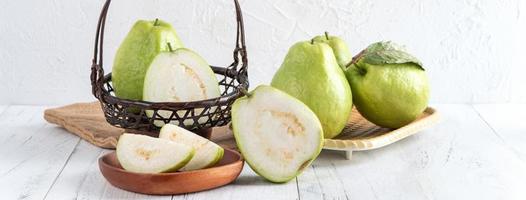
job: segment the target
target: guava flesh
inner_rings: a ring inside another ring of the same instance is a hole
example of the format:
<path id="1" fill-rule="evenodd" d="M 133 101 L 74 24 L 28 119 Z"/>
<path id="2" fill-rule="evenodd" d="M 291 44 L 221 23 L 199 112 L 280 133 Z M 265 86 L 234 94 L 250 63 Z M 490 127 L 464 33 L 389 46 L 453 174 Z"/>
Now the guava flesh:
<path id="1" fill-rule="evenodd" d="M 145 77 L 143 99 L 152 102 L 189 102 L 215 98 L 220 96 L 220 91 L 217 78 L 211 68 L 204 59 L 194 52 L 183 47 L 172 52 L 163 52 L 156 57 L 150 66 Z M 166 118 L 170 117 L 173 111 L 159 111 L 158 114 Z M 154 124 L 160 128 L 167 122 L 159 120 L 155 120 Z M 191 125 L 195 122 L 189 119 L 184 121 L 184 125 Z M 199 115 L 203 109 L 195 109 L 195 115 Z M 148 117 L 153 117 L 153 111 L 146 111 Z M 197 121 L 204 123 L 208 118 L 203 117 Z M 184 116 L 185 112 L 181 111 L 177 113 L 180 117 Z M 178 125 L 179 121 L 172 120 L 168 122 Z M 209 112 L 215 111 L 210 108 Z"/>
<path id="2" fill-rule="evenodd" d="M 240 98 L 233 104 L 232 113 L 232 126 L 235 138 L 238 146 L 245 159 L 252 169 L 261 176 L 272 182 L 286 182 L 297 176 L 304 169 L 317 157 L 321 150 L 323 145 L 323 129 L 317 117 L 305 104 L 291 96 L 277 89 L 267 86 L 259 86 L 248 96 Z"/>
<path id="3" fill-rule="evenodd" d="M 195 151 L 195 155 L 193 157 L 180 171 L 187 171 L 201 169 L 213 166 L 219 161 L 221 160 L 224 154 L 224 149 L 218 145 L 211 141 L 195 134 L 183 128 L 170 124 L 165 124 L 160 131 L 159 138 L 164 139 L 194 147 Z"/>
<path id="4" fill-rule="evenodd" d="M 124 134 L 120 136 L 116 149 L 117 157 L 122 167 L 128 171 L 142 173 L 153 173 L 170 172 L 175 171 L 186 165 L 194 155 L 194 151 L 193 147 L 169 141 L 169 140 L 160 139 L 147 136 L 130 134 Z"/>

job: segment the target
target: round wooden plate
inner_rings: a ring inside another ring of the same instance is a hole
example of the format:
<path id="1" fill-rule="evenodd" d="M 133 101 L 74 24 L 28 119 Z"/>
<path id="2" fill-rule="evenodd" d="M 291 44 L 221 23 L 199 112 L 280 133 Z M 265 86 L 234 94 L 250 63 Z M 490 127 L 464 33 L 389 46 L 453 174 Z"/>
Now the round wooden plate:
<path id="1" fill-rule="evenodd" d="M 243 167 L 244 163 L 242 157 L 238 152 L 231 150 L 225 148 L 224 157 L 220 162 L 213 167 L 206 169 L 182 172 L 151 174 L 143 173 L 137 173 L 126 171 L 122 168 L 117 159 L 115 152 L 108 153 L 99 159 L 99 167 L 104 177 L 113 185 L 119 188 L 130 191 L 144 194 L 165 195 L 178 194 L 202 191 L 222 186 L 230 183 L 238 177 Z"/>

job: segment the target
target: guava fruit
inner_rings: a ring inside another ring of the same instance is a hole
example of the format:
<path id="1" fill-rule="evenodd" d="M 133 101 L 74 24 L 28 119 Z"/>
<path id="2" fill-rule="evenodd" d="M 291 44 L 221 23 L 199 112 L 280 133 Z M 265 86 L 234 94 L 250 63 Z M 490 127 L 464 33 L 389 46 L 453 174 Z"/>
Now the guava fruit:
<path id="1" fill-rule="evenodd" d="M 175 125 L 167 124 L 162 127 L 160 131 L 159 138 L 169 140 L 178 143 L 187 145 L 192 147 L 195 149 L 195 153 L 193 157 L 180 171 L 187 171 L 201 169 L 213 166 L 219 161 L 221 160 L 224 154 L 224 149 L 218 145 L 211 141 L 193 133 L 185 129 Z"/>
<path id="2" fill-rule="evenodd" d="M 180 48 L 175 50 L 161 53 L 153 60 L 145 76 L 144 85 L 143 100 L 153 102 L 189 102 L 215 98 L 220 96 L 220 91 L 218 81 L 213 71 L 206 61 L 196 53 L 188 49 Z M 167 118 L 173 113 L 170 111 L 160 111 L 159 115 Z M 160 128 L 166 123 L 160 120 L 155 120 L 154 124 Z M 147 117 L 153 117 L 153 111 L 146 110 Z M 193 124 L 193 120 L 185 120 L 183 124 L 188 125 Z M 202 109 L 195 109 L 196 116 L 201 113 Z M 205 117 L 198 120 L 201 123 L 207 122 Z M 181 111 L 177 114 L 182 117 L 185 113 Z M 178 125 L 179 121 L 171 121 L 169 122 Z"/>
<path id="3" fill-rule="evenodd" d="M 235 101 L 232 108 L 232 127 L 238 148 L 251 168 L 259 175 L 272 182 L 286 182 L 292 179 L 302 172 L 319 154 L 323 146 L 323 130 L 321 124 L 315 114 L 305 104 L 293 97 L 279 90 L 269 86 L 258 86 L 255 90 L 245 96 Z"/>
<path id="4" fill-rule="evenodd" d="M 332 49 L 336 58 L 337 61 L 342 70 L 345 70 L 347 65 L 352 61 L 352 55 L 347 44 L 344 40 L 339 37 L 335 36 L 330 36 L 328 32 L 325 32 L 325 35 L 320 36 L 316 36 L 313 40 L 315 41 L 313 42 L 320 42 L 328 44 Z"/>
<path id="5" fill-rule="evenodd" d="M 323 43 L 311 41 L 312 42 L 299 42 L 292 46 L 287 54 L 283 63 L 274 76 L 272 80 L 271 86 L 281 90 L 298 99 L 307 105 L 318 117 L 323 127 L 325 138 L 332 138 L 340 134 L 347 123 L 352 109 L 352 98 L 351 89 L 342 70 L 339 66 L 334 55 L 333 51 L 329 45 Z"/>
<path id="6" fill-rule="evenodd" d="M 419 60 L 405 51 L 401 46 L 391 42 L 378 42 L 371 45 L 356 57 L 346 72 L 347 78 L 352 88 L 355 105 L 360 113 L 367 119 L 373 123 L 380 126 L 390 128 L 398 128 L 408 124 L 416 119 L 427 108 L 429 97 L 429 82 L 426 73 Z"/>
<path id="7" fill-rule="evenodd" d="M 128 134 L 122 134 L 119 138 L 116 150 L 117 157 L 121 165 L 124 169 L 132 172 L 145 173 L 156 173 L 176 171 L 187 164 L 193 156 L 195 151 L 194 151 L 193 147 L 173 142 L 168 140 L 160 139 L 142 135 Z"/>
<path id="8" fill-rule="evenodd" d="M 116 97 L 134 100 L 142 100 L 144 79 L 147 70 L 154 58 L 161 52 L 168 51 L 167 43 L 170 43 L 174 49 L 184 47 L 176 32 L 169 23 L 159 20 L 150 21 L 142 20 L 137 21 L 121 44 L 115 56 L 112 72 L 112 82 Z"/>

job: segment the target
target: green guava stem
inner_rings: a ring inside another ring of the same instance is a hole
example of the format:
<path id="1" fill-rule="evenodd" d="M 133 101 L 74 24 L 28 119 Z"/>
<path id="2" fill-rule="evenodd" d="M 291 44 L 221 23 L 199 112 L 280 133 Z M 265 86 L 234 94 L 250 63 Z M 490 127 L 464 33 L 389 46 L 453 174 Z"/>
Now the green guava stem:
<path id="1" fill-rule="evenodd" d="M 329 40 L 331 40 L 329 38 L 329 34 L 326 30 L 325 35 L 326 39 Z"/>
<path id="2" fill-rule="evenodd" d="M 311 39 L 311 44 L 314 44 L 314 39 Z"/>
<path id="3" fill-rule="evenodd" d="M 170 52 L 173 52 L 173 49 L 170 42 L 168 42 L 167 45 Z"/>
<path id="4" fill-rule="evenodd" d="M 159 24 L 159 20 L 160 19 L 156 18 L 153 25 L 156 26 L 160 25 Z"/>
<path id="5" fill-rule="evenodd" d="M 368 70 L 363 69 L 363 68 L 356 66 L 356 70 L 357 69 L 359 74 L 363 76 L 366 75 L 367 71 Z"/>
<path id="6" fill-rule="evenodd" d="M 249 98 L 253 95 L 249 93 L 246 89 L 242 88 L 240 91 L 240 92 Z"/>
<path id="7" fill-rule="evenodd" d="M 352 65 L 357 63 L 364 55 L 366 51 L 366 50 L 367 49 L 363 50 L 358 54 L 352 58 L 351 62 L 349 62 L 346 66 L 346 68 L 350 67 Z"/>

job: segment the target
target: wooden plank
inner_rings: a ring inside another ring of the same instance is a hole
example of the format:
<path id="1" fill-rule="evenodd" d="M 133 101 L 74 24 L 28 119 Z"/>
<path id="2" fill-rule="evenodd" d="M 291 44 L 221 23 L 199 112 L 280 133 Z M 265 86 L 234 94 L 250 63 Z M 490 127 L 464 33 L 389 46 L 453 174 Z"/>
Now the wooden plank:
<path id="1" fill-rule="evenodd" d="M 276 184 L 266 181 L 260 177 L 245 163 L 245 166 L 242 172 L 236 181 L 229 185 L 223 187 L 208 191 L 183 195 L 174 196 L 173 200 L 189 200 L 206 199 L 223 200 L 240 199 L 263 200 L 281 200 L 298 199 L 298 192 L 296 182 L 295 180 L 282 184 Z"/>
<path id="2" fill-rule="evenodd" d="M 315 174 L 316 178 L 326 179 L 317 186 L 311 182 L 313 178 L 306 178 L 305 184 L 302 177 L 309 176 L 308 171 L 299 178 L 300 195 L 306 199 L 333 198 L 343 198 L 341 190 L 324 189 L 330 187 L 341 187 L 336 185 L 340 180 L 345 189 L 346 198 L 353 199 L 526 199 L 526 192 L 523 187 L 526 183 L 526 164 L 517 157 L 510 148 L 501 141 L 478 115 L 476 111 L 469 105 L 439 105 L 438 110 L 442 115 L 442 122 L 420 133 L 389 146 L 374 151 L 354 152 L 352 161 L 345 160 L 344 152 L 326 152 L 318 158 L 318 167 L 330 171 L 325 174 Z"/>
<path id="3" fill-rule="evenodd" d="M 526 122 L 525 124 L 526 116 L 526 104 L 485 104 L 483 105 L 474 105 L 475 108 L 488 125 L 492 127 L 498 137 L 511 149 L 516 153 L 518 157 L 524 161 L 526 161 Z"/>
<path id="4" fill-rule="evenodd" d="M 55 200 L 53 199 L 77 199 L 79 196 L 79 191 L 84 189 L 82 187 L 84 182 L 91 174 L 87 173 L 91 170 L 90 169 L 97 166 L 97 161 L 103 151 L 104 150 L 91 144 L 86 141 L 82 140 L 79 144 L 74 150 L 68 162 L 48 192 L 45 199 Z M 104 183 L 100 184 L 104 186 Z"/>
<path id="5" fill-rule="evenodd" d="M 2 130 L 0 137 L 0 199 L 42 199 L 56 179 L 57 175 L 62 171 L 76 145 L 78 144 L 79 138 L 66 132 L 62 129 L 48 124 L 42 118 L 44 107 L 26 106 L 10 106 L 0 115 L 0 126 Z"/>
<path id="6" fill-rule="evenodd" d="M 79 144 L 78 153 L 75 152 L 63 172 L 59 177 L 56 184 L 51 188 L 47 199 L 129 199 L 143 199 L 148 200 L 153 199 L 164 200 L 168 200 L 172 198 L 171 196 L 153 196 L 134 193 L 117 188 L 108 183 L 100 172 L 97 159 L 112 150 L 104 150 L 94 146 L 84 141 Z"/>
<path id="7" fill-rule="evenodd" d="M 522 190 L 526 182 L 526 178 L 523 143 L 525 126 L 521 119 L 525 119 L 524 108 L 508 105 L 503 106 L 483 105 L 476 105 L 477 112 L 470 105 L 439 105 L 438 109 L 442 116 L 442 122 L 438 125 L 388 147 L 371 151 L 355 152 L 351 161 L 346 161 L 342 152 L 325 151 L 297 180 L 284 184 L 272 184 L 259 177 L 246 165 L 240 177 L 233 184 L 214 190 L 172 197 L 176 199 L 299 199 L 380 199 L 526 199 L 526 191 Z M 93 147 L 60 129 L 53 126 L 46 125 L 41 118 L 43 108 L 39 107 L 13 106 L 6 109 L 0 116 L 0 125 L 4 130 L 0 137 L 0 199 L 14 199 L 18 198 L 41 199 L 47 194 L 48 199 L 171 199 L 171 196 L 154 196 L 142 195 L 124 191 L 109 185 L 99 172 L 97 158 L 107 151 Z"/>
<path id="8" fill-rule="evenodd" d="M 10 106 L 7 105 L 0 105 L 0 115 Z"/>
<path id="9" fill-rule="evenodd" d="M 308 168 L 297 178 L 298 182 L 298 188 L 300 192 L 300 199 L 349 199 L 347 192 L 340 175 L 334 169 L 336 166 L 331 161 L 333 158 L 328 151 L 324 151 L 314 163 Z"/>
<path id="10" fill-rule="evenodd" d="M 59 178 L 59 180 L 63 180 L 62 184 L 56 184 L 51 190 L 47 199 L 121 199 L 170 200 L 172 196 L 156 196 L 144 195 L 126 191 L 115 187 L 108 183 L 100 172 L 98 165 L 98 158 L 112 151 L 110 150 L 105 150 L 95 147 L 88 143 L 83 141 L 78 148 L 85 152 L 75 153 L 70 160 L 70 162 L 66 167 L 65 171 Z M 80 170 L 74 170 L 75 166 L 79 166 Z M 82 165 L 86 165 L 86 167 L 81 167 Z M 72 184 L 69 186 L 66 184 Z"/>
<path id="11" fill-rule="evenodd" d="M 76 194 L 76 199 L 102 199 L 104 195 L 105 191 L 106 191 L 110 184 L 105 180 L 100 171 L 98 165 L 98 160 L 90 163 L 88 169 L 82 177 L 85 177 L 80 184 L 78 191 Z M 106 153 L 111 152 L 111 150 L 102 150 L 97 157 L 103 156 Z"/>
<path id="12" fill-rule="evenodd" d="M 159 196 L 145 195 L 126 191 L 115 187 L 108 183 L 105 186 L 103 196 L 102 194 L 101 199 L 113 200 L 116 199 L 130 199 L 151 200 L 171 200 L 172 198 L 173 197 L 169 195 L 165 196 Z"/>

